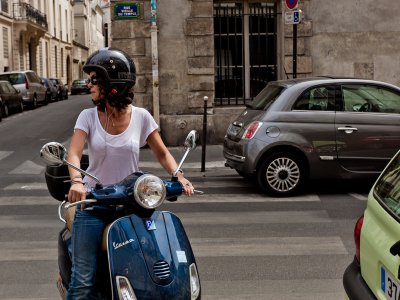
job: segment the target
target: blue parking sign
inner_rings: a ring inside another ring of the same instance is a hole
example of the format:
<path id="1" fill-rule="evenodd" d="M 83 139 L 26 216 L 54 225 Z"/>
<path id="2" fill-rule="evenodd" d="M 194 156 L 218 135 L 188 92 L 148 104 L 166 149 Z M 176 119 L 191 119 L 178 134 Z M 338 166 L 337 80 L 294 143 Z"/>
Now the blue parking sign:
<path id="1" fill-rule="evenodd" d="M 299 24 L 300 22 L 300 14 L 299 10 L 295 10 L 297 11 L 293 11 L 293 23 L 295 24 Z"/>

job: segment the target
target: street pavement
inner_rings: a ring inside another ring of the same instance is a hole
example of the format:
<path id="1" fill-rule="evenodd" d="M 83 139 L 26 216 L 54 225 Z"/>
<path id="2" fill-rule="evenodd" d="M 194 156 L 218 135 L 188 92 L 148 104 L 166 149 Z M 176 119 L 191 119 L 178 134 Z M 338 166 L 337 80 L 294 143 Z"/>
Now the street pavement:
<path id="1" fill-rule="evenodd" d="M 286 300 L 292 299 L 331 300 L 343 299 L 342 277 L 343 272 L 354 256 L 353 230 L 355 221 L 365 208 L 367 192 L 347 191 L 338 191 L 339 186 L 314 187 L 307 193 L 288 198 L 273 198 L 260 193 L 255 183 L 242 178 L 233 170 L 225 167 L 221 145 L 206 145 L 205 172 L 201 172 L 202 148 L 200 144 L 195 150 L 189 153 L 182 168 L 197 190 L 202 190 L 206 194 L 191 197 L 181 196 L 177 202 L 165 203 L 161 208 L 176 213 L 183 222 L 197 260 L 202 284 L 202 300 L 230 300 L 263 299 Z M 81 105 L 82 96 L 76 96 L 67 101 L 57 102 L 37 110 L 30 110 L 5 119 L 0 125 L 0 299 L 17 300 L 25 299 L 46 300 L 59 299 L 55 284 L 57 276 L 57 237 L 62 225 L 57 216 L 58 203 L 48 194 L 44 176 L 44 164 L 37 155 L 41 146 L 48 141 L 68 142 L 72 126 L 62 126 L 57 124 L 73 124 L 78 109 L 72 110 L 73 105 Z M 147 147 L 141 150 L 140 168 L 166 179 L 170 177 L 161 167 Z M 169 150 L 178 162 L 183 155 L 184 147 L 173 147 Z"/>

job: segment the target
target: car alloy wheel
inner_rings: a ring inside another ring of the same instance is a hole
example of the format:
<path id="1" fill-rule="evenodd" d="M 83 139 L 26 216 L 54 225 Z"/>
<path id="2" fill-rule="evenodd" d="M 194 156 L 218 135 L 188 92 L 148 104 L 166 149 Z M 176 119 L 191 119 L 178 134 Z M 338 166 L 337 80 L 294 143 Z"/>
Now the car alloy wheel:
<path id="1" fill-rule="evenodd" d="M 257 171 L 258 184 L 263 190 L 269 194 L 279 196 L 288 196 L 298 192 L 304 181 L 304 169 L 298 157 L 292 153 L 286 152 L 282 152 L 278 153 L 275 153 L 267 157 L 261 164 Z"/>

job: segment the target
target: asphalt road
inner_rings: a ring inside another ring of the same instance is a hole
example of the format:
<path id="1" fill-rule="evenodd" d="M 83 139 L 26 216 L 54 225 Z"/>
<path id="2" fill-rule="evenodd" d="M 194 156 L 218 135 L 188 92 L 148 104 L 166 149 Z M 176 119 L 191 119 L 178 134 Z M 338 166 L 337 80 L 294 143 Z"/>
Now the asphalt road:
<path id="1" fill-rule="evenodd" d="M 364 209 L 371 182 L 314 182 L 301 196 L 289 198 L 271 198 L 261 194 L 253 182 L 244 180 L 233 171 L 223 167 L 220 145 L 207 146 L 206 172 L 200 172 L 201 147 L 190 153 L 184 169 L 196 188 L 204 191 L 205 195 L 190 197 L 181 197 L 178 202 L 164 205 L 162 209 L 176 212 L 185 226 L 197 259 L 202 283 L 202 299 L 311 299 L 336 300 L 344 297 L 341 281 L 342 274 L 354 256 L 353 230 L 355 222 Z M 50 197 L 46 189 L 43 172 L 44 164 L 39 157 L 39 151 L 42 145 L 49 141 L 57 141 L 67 144 L 77 116 L 80 110 L 91 105 L 89 96 L 72 96 L 68 99 L 6 118 L 0 124 L 0 299 L 59 299 L 55 285 L 57 274 L 57 235 L 62 226 L 57 217 L 57 202 Z M 143 149 L 141 167 L 162 176 L 166 175 L 154 161 L 149 149 Z M 173 154 L 178 160 L 182 154 L 182 149 L 170 148 Z"/>

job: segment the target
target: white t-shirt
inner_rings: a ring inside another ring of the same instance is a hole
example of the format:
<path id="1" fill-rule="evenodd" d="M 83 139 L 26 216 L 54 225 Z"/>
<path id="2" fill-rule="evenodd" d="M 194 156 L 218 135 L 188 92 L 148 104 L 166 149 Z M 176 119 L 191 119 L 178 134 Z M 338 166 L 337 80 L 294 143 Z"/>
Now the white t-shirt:
<path id="1" fill-rule="evenodd" d="M 83 110 L 78 117 L 75 127 L 75 129 L 81 129 L 87 133 L 87 138 L 89 161 L 89 165 L 87 172 L 95 176 L 105 185 L 117 183 L 134 172 L 138 171 L 139 155 L 140 147 L 144 146 L 149 135 L 159 127 L 153 118 L 147 110 L 131 105 L 132 110 L 130 123 L 125 131 L 117 135 L 113 135 L 106 132 L 101 125 L 96 107 Z M 85 176 L 83 181 L 87 183 L 87 187 L 94 187 L 95 181 L 87 176 Z"/>

